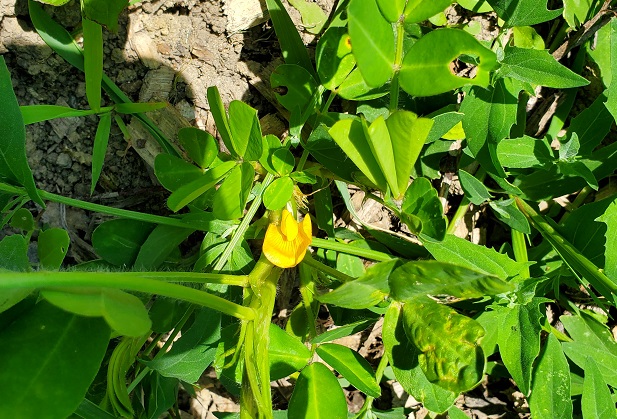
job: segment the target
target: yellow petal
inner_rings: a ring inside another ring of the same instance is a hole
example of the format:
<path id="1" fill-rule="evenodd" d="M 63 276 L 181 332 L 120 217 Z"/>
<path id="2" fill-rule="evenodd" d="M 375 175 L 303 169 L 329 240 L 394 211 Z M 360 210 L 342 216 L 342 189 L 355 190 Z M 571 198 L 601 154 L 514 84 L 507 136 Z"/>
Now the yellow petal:
<path id="1" fill-rule="evenodd" d="M 295 240 L 298 234 L 298 223 L 291 214 L 287 210 L 283 210 L 280 228 L 282 233 L 289 242 Z"/>
<path id="2" fill-rule="evenodd" d="M 271 224 L 268 228 L 264 239 L 263 252 L 267 259 L 273 264 L 280 267 L 285 268 L 293 267 L 297 264 L 295 254 L 294 243 L 286 240 L 277 226 Z"/>

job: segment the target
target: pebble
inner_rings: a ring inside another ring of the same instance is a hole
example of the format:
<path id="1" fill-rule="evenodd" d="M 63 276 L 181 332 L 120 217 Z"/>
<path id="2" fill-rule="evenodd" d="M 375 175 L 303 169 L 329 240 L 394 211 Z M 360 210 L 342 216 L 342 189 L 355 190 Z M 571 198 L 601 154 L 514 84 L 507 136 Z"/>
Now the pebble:
<path id="1" fill-rule="evenodd" d="M 71 157 L 66 153 L 63 153 L 59 154 L 56 160 L 56 164 L 60 167 L 65 168 L 69 168 L 71 167 L 73 162 L 72 161 Z"/>

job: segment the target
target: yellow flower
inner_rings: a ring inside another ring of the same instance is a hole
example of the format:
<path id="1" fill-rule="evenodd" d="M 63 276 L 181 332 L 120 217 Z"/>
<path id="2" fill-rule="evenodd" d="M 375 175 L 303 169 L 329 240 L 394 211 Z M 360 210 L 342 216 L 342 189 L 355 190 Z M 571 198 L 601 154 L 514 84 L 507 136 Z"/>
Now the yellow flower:
<path id="1" fill-rule="evenodd" d="M 308 214 L 301 223 L 298 223 L 287 210 L 283 210 L 280 225 L 270 224 L 266 232 L 263 247 L 263 252 L 267 259 L 273 264 L 282 268 L 288 268 L 293 267 L 302 261 L 306 253 L 308 247 L 312 241 L 312 228 L 310 218 Z"/>

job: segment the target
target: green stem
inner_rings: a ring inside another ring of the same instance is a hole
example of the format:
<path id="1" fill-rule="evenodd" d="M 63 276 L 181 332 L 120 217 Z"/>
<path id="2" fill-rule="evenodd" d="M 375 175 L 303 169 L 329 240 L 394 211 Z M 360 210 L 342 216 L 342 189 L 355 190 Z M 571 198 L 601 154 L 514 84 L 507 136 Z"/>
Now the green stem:
<path id="1" fill-rule="evenodd" d="M 308 252 L 303 259 L 302 263 L 337 279 L 342 282 L 346 282 L 353 281 L 354 278 L 343 273 L 312 258 L 312 257 Z"/>
<path id="2" fill-rule="evenodd" d="M 198 229 L 190 224 L 179 219 L 168 217 L 152 215 L 133 211 L 115 208 L 66 197 L 41 190 L 37 190 L 42 199 L 67 205 L 74 207 L 129 219 L 190 229 Z M 13 186 L 0 182 L 0 191 L 6 192 L 19 195 L 26 195 L 25 189 Z"/>
<path id="3" fill-rule="evenodd" d="M 446 230 L 446 234 L 453 234 L 459 221 L 463 219 L 468 211 L 470 202 L 467 197 L 463 197 L 463 198 L 451 220 Z"/>
<path id="4" fill-rule="evenodd" d="M 330 93 L 326 101 L 322 107 L 321 112 L 322 113 L 326 113 L 330 107 L 333 101 L 337 95 L 336 91 L 330 91 Z"/>
<path id="5" fill-rule="evenodd" d="M 308 149 L 304 148 L 300 159 L 297 165 L 296 171 L 298 172 L 302 171 L 307 160 L 309 155 L 309 153 Z"/>
<path id="6" fill-rule="evenodd" d="M 394 65 L 394 72 L 391 83 L 390 90 L 390 112 L 394 112 L 398 108 L 399 92 L 399 73 L 402 62 L 403 56 L 404 27 L 402 18 L 396 23 L 396 49 Z"/>
<path id="7" fill-rule="evenodd" d="M 237 229 L 235 230 L 229 243 L 228 243 L 213 269 L 216 272 L 222 270 L 231 256 L 232 252 L 243 237 L 257 211 L 261 205 L 263 193 L 269 184 L 274 180 L 274 176 L 272 174 L 268 173 L 263 181 L 260 193 L 256 195 L 252 203 Z"/>
<path id="8" fill-rule="evenodd" d="M 313 237 L 311 245 L 313 247 L 340 252 L 361 257 L 363 258 L 380 262 L 393 259 L 395 257 L 383 252 L 361 248 L 337 241 L 327 240 Z"/>
<path id="9" fill-rule="evenodd" d="M 528 255 L 526 242 L 526 238 L 525 234 L 515 229 L 511 229 L 512 246 L 516 262 L 527 263 L 528 261 Z M 530 274 L 529 265 L 520 273 L 521 279 L 525 279 L 530 278 Z"/>
<path id="10" fill-rule="evenodd" d="M 150 294 L 156 294 L 185 301 L 202 306 L 208 307 L 242 320 L 251 320 L 256 316 L 252 309 L 233 303 L 222 298 L 199 290 L 175 284 L 152 279 L 146 274 L 140 278 L 133 273 L 93 272 L 55 272 L 39 271 L 37 272 L 3 272 L 0 278 L 0 290 L 8 290 L 18 288 L 30 288 L 59 289 L 69 287 L 84 287 L 121 289 Z"/>
<path id="11" fill-rule="evenodd" d="M 269 330 L 275 302 L 278 281 L 283 270 L 273 265 L 262 255 L 249 277 L 252 293 L 250 299 L 249 306 L 255 313 L 255 319 L 247 324 L 246 337 L 243 347 L 245 356 L 245 369 L 243 375 L 248 381 L 250 388 L 243 387 L 241 404 L 243 412 L 240 417 L 248 417 L 258 419 L 272 419 L 272 406 L 270 382 L 269 357 Z"/>

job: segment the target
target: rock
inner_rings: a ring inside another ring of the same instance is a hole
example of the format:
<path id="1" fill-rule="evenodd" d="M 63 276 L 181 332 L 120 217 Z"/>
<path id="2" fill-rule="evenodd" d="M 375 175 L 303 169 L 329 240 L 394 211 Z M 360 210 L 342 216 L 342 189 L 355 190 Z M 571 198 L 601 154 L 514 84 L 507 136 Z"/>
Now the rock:
<path id="1" fill-rule="evenodd" d="M 56 160 L 56 164 L 60 167 L 65 168 L 69 168 L 71 167 L 73 162 L 72 161 L 71 157 L 66 153 L 63 153 L 59 154 Z"/>
<path id="2" fill-rule="evenodd" d="M 224 12 L 227 16 L 227 24 L 226 29 L 228 33 L 234 33 L 246 30 L 250 28 L 266 21 L 269 17 L 265 3 L 263 0 L 225 0 L 223 8 Z"/>

